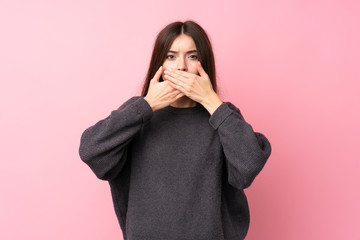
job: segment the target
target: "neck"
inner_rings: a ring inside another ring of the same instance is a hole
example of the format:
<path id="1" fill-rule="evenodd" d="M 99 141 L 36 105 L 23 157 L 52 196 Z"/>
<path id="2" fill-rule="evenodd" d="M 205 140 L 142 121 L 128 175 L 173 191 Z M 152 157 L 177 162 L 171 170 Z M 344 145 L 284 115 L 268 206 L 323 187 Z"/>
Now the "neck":
<path id="1" fill-rule="evenodd" d="M 184 96 L 178 99 L 174 102 L 171 104 L 170 105 L 170 106 L 178 108 L 180 108 L 195 107 L 197 104 L 198 103 L 194 101 L 186 96 Z"/>

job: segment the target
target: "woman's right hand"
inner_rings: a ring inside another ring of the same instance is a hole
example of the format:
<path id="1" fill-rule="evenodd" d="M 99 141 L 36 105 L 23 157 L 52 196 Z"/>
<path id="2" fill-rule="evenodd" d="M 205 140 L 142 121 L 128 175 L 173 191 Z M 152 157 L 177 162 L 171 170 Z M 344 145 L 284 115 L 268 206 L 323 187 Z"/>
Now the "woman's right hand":
<path id="1" fill-rule="evenodd" d="M 159 80 L 161 76 L 163 71 L 163 67 L 161 66 L 157 71 L 152 79 L 151 79 L 149 87 L 147 94 L 144 98 L 149 104 L 153 111 L 163 108 L 167 106 L 176 101 L 176 100 L 184 95 L 181 91 L 176 89 L 171 86 L 167 80 L 162 81 L 164 82 L 159 82 Z"/>

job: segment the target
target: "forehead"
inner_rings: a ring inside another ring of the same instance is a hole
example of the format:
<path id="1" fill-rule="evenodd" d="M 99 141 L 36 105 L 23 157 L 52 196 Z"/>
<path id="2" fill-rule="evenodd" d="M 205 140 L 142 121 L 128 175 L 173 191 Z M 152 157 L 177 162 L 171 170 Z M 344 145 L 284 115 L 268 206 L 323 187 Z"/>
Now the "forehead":
<path id="1" fill-rule="evenodd" d="M 196 50 L 196 45 L 192 37 L 188 35 L 184 34 L 182 34 L 175 38 L 170 48 L 170 50 L 177 51 L 181 51 Z"/>

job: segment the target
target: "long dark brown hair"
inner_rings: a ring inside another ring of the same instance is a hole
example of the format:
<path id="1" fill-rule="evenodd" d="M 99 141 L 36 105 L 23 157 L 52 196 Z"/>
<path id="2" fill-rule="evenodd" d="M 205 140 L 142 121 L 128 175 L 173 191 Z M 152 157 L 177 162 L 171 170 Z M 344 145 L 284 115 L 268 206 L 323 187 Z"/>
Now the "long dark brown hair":
<path id="1" fill-rule="evenodd" d="M 214 56 L 211 44 L 209 39 L 204 29 L 200 25 L 193 21 L 189 21 L 181 22 L 179 21 L 168 24 L 165 28 L 161 30 L 158 34 L 155 42 L 149 67 L 144 83 L 141 96 L 146 96 L 149 88 L 150 81 L 154 76 L 156 72 L 163 63 L 170 48 L 173 42 L 176 37 L 182 34 L 186 34 L 192 37 L 195 43 L 197 49 L 198 55 L 198 60 L 200 61 L 203 68 L 208 75 L 212 84 L 213 90 L 217 93 L 216 74 Z M 162 77 L 160 77 L 159 81 L 163 81 Z"/>

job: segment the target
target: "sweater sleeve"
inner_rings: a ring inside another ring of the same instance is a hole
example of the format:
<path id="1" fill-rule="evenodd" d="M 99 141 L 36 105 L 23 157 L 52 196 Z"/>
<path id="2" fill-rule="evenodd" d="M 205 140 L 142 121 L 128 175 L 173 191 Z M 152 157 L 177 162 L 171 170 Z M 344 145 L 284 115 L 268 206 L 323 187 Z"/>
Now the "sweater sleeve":
<path id="1" fill-rule="evenodd" d="M 144 123 L 151 119 L 153 112 L 150 106 L 143 97 L 136 96 L 131 98 L 124 103 L 116 110 L 112 111 L 109 116 L 86 129 L 81 136 L 79 151 L 80 158 L 88 165 L 99 179 L 106 180 L 110 180 L 116 177 L 122 169 L 125 163 L 129 144 L 133 138 L 141 129 Z"/>
<path id="2" fill-rule="evenodd" d="M 243 189 L 248 188 L 264 166 L 271 153 L 271 146 L 269 141 L 262 133 L 254 132 L 252 126 L 246 122 L 241 114 L 239 109 L 229 102 L 223 102 L 209 118 L 209 123 L 218 133 L 225 157 L 228 174 L 228 183 L 238 189 Z"/>

